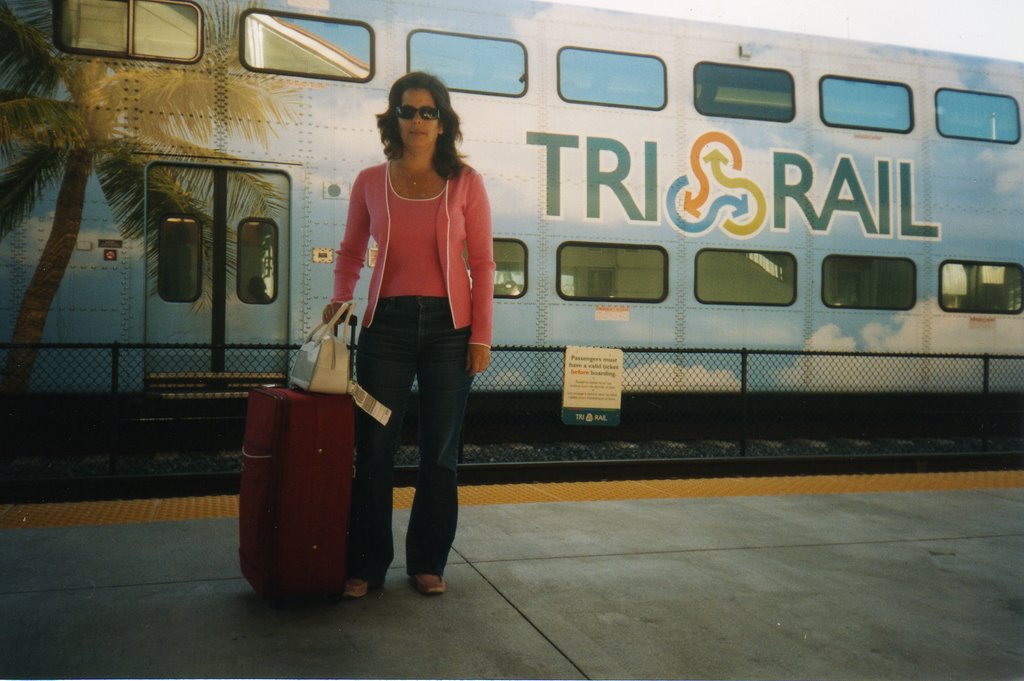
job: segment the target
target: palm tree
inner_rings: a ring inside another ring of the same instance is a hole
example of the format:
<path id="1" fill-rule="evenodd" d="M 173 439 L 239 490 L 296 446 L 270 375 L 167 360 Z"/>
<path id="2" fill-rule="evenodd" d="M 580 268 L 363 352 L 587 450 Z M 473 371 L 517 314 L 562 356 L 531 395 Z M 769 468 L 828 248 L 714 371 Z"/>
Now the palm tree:
<path id="1" fill-rule="evenodd" d="M 51 232 L 20 306 L 11 342 L 29 344 L 40 343 L 49 311 L 78 240 L 87 184 L 94 172 L 125 239 L 140 239 L 145 231 L 143 192 L 145 163 L 156 154 L 172 152 L 180 156 L 228 157 L 223 151 L 200 146 L 235 135 L 267 145 L 270 128 L 262 121 L 289 120 L 295 91 L 272 79 L 249 72 L 239 65 L 236 32 L 238 14 L 217 3 L 209 24 L 207 53 L 201 64 L 178 69 L 146 61 L 86 58 L 56 51 L 50 37 L 52 22 L 50 0 L 16 0 L 18 13 L 0 0 L 0 42 L 7 51 L 0 55 L 0 184 L 0 240 L 18 227 L 49 187 L 59 184 Z M 10 350 L 0 392 L 22 393 L 28 390 L 35 361 L 35 347 Z M 136 100 L 174 113 L 161 128 L 130 116 Z M 169 184 L 162 188 L 163 202 L 184 207 L 190 202 L 188 189 Z M 248 198 L 257 199 L 258 189 Z"/>

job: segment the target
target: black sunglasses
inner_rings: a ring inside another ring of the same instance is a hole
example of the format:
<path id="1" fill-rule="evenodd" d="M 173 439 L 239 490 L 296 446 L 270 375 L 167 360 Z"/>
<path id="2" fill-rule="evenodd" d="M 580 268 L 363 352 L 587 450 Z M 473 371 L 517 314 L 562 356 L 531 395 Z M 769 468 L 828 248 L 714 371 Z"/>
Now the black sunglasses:
<path id="1" fill-rule="evenodd" d="M 438 108 L 425 106 L 417 108 L 409 105 L 402 105 L 395 108 L 395 113 L 399 119 L 412 120 L 417 112 L 421 119 L 427 121 L 431 121 L 438 120 L 440 113 Z"/>

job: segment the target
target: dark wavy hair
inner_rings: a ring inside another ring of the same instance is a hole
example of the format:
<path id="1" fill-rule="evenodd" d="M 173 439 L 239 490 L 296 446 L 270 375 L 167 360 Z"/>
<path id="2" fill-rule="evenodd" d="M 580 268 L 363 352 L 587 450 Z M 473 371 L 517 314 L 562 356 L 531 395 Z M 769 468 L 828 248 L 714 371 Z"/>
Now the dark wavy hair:
<path id="1" fill-rule="evenodd" d="M 462 140 L 459 115 L 453 109 L 448 88 L 440 79 L 431 74 L 417 71 L 409 73 L 395 81 L 390 90 L 387 111 L 377 115 L 377 123 L 386 158 L 390 160 L 401 158 L 404 148 L 399 129 L 399 124 L 395 109 L 401 105 L 404 93 L 411 89 L 422 89 L 430 92 L 439 111 L 443 133 L 438 139 L 433 161 L 434 168 L 439 175 L 445 178 L 454 178 L 466 165 L 463 160 L 463 155 L 456 149 Z"/>

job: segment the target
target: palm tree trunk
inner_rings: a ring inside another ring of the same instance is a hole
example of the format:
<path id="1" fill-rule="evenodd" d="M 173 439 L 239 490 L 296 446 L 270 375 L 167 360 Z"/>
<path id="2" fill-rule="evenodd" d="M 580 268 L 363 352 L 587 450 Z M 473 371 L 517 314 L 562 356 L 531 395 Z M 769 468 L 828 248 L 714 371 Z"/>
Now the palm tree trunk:
<path id="1" fill-rule="evenodd" d="M 68 158 L 57 200 L 51 232 L 31 281 L 23 298 L 12 337 L 12 343 L 39 343 L 42 339 L 48 314 L 76 245 L 80 229 L 87 183 L 92 170 L 92 155 L 88 150 L 79 149 L 71 152 Z M 27 393 L 38 351 L 33 348 L 12 348 L 8 354 L 0 393 Z"/>

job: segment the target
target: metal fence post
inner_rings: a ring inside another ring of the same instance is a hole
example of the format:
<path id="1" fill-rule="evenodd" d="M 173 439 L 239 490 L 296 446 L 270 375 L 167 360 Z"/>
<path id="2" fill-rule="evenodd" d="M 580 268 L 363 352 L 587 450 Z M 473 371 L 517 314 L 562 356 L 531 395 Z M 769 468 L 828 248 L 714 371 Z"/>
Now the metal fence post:
<path id="1" fill-rule="evenodd" d="M 112 430 L 110 442 L 110 451 L 108 455 L 108 470 L 111 475 L 117 474 L 120 443 L 119 376 L 120 352 L 120 344 L 116 340 L 111 346 L 111 380 L 112 416 Z"/>
<path id="2" fill-rule="evenodd" d="M 748 374 L 749 352 L 745 347 L 741 351 L 741 431 L 740 454 L 743 458 L 747 455 L 749 410 L 748 409 Z"/>
<path id="3" fill-rule="evenodd" d="M 989 451 L 989 421 L 994 421 L 996 417 L 991 403 L 990 394 L 990 354 L 984 354 L 982 358 L 983 360 L 983 398 L 982 421 L 982 451 L 986 453 Z"/>

